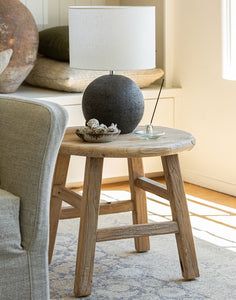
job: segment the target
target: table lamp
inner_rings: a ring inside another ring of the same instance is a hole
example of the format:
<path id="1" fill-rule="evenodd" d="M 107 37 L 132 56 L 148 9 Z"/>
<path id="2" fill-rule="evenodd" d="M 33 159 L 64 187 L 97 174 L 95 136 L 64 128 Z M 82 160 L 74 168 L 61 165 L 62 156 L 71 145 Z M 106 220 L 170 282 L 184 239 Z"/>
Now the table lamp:
<path id="1" fill-rule="evenodd" d="M 142 118 L 144 110 L 144 99 L 141 91 L 134 81 L 124 76 L 115 74 L 115 71 L 150 69 L 155 68 L 156 64 L 155 45 L 155 7 L 150 7 L 146 6 L 140 7 L 135 6 L 131 7 L 125 6 L 70 6 L 69 12 L 70 54 L 70 67 L 86 70 L 95 70 L 108 71 L 108 74 L 98 78 L 88 85 L 83 95 L 82 106 L 83 112 L 86 122 L 92 118 L 96 118 L 99 122 L 108 126 L 112 123 L 116 123 L 123 134 L 132 132 L 137 126 Z"/>

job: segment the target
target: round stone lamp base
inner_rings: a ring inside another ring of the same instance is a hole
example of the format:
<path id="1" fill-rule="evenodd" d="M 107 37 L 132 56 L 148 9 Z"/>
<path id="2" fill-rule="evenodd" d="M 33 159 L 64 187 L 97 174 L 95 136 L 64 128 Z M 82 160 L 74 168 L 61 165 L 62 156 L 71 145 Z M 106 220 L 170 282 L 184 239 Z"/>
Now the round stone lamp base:
<path id="1" fill-rule="evenodd" d="M 109 126 L 113 123 L 117 124 L 118 128 L 120 129 L 122 134 L 126 134 L 132 132 L 138 125 L 142 118 L 144 111 L 144 99 L 141 91 L 135 82 L 125 76 L 119 75 L 106 75 L 98 78 L 89 84 L 83 95 L 82 106 L 83 112 L 86 122 L 90 119 L 94 118 L 100 121 L 99 122 Z"/>

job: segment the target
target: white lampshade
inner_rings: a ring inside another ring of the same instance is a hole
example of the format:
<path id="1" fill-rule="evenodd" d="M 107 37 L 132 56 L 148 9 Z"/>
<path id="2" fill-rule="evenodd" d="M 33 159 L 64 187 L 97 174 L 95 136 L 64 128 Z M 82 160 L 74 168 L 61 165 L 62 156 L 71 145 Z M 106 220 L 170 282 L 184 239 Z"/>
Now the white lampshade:
<path id="1" fill-rule="evenodd" d="M 73 6 L 69 8 L 70 55 L 70 67 L 91 70 L 126 70 L 149 69 L 155 68 L 156 64 L 155 45 L 155 7 L 102 6 L 90 7 Z"/>
<path id="2" fill-rule="evenodd" d="M 223 38 L 223 78 L 225 79 L 232 80 L 236 80 L 236 20 L 235 16 L 236 8 L 236 1 L 234 0 L 222 0 L 222 16 Z"/>

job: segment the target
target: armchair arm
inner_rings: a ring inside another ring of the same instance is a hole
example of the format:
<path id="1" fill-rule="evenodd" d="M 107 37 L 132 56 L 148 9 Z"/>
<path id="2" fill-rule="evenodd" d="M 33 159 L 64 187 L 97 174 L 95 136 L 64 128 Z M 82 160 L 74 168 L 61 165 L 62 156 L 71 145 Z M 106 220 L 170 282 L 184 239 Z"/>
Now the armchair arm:
<path id="1" fill-rule="evenodd" d="M 53 173 L 57 155 L 64 133 L 67 121 L 67 114 L 63 108 L 58 105 L 41 101 L 33 101 L 14 99 L 5 99 L 0 99 L 0 187 L 20 197 L 21 201 L 20 206 L 20 224 L 23 248 L 32 251 L 38 251 L 40 247 L 46 251 L 48 232 L 49 202 Z"/>

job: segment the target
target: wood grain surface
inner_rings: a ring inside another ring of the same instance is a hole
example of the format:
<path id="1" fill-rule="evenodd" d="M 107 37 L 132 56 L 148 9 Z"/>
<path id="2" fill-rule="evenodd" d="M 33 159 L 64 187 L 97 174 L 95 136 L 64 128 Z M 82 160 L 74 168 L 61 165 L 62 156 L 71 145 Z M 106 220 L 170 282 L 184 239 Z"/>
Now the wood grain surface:
<path id="1" fill-rule="evenodd" d="M 155 181 L 151 179 L 144 177 L 138 177 L 135 183 L 137 187 L 139 187 L 148 192 L 152 193 L 161 197 L 165 199 L 169 200 L 169 197 L 168 192 L 166 186 Z"/>
<path id="2" fill-rule="evenodd" d="M 91 157 L 142 157 L 163 156 L 175 154 L 183 151 L 192 149 L 195 144 L 195 139 L 191 134 L 180 130 L 164 127 L 155 127 L 155 130 L 165 132 L 165 134 L 157 139 L 145 139 L 133 133 L 129 134 L 121 135 L 114 141 L 109 143 L 87 143 L 82 141 L 75 133 L 77 127 L 68 128 L 60 150 L 61 153 L 75 155 Z M 139 130 L 143 130 L 146 128 L 140 127 Z"/>
<path id="3" fill-rule="evenodd" d="M 133 224 L 147 224 L 148 222 L 147 204 L 145 191 L 137 186 L 135 184 L 136 179 L 141 176 L 144 176 L 143 164 L 141 158 L 129 158 L 128 160 L 129 178 L 131 197 L 134 205 L 134 209 L 132 214 L 133 218 Z M 150 246 L 149 235 L 141 237 L 136 237 L 135 240 L 135 248 L 137 252 L 145 252 L 149 250 L 150 250 Z"/>
<path id="4" fill-rule="evenodd" d="M 61 211 L 62 201 L 62 199 L 57 195 L 53 194 L 53 187 L 52 190 L 50 205 L 50 226 L 49 247 L 49 263 L 51 263 L 54 248 L 56 237 L 59 219 Z M 68 168 L 69 168 L 70 156 L 61 154 L 59 153 L 54 174 L 53 184 L 52 187 L 59 185 L 65 185 L 67 176 Z"/>
<path id="5" fill-rule="evenodd" d="M 129 200 L 126 200 L 122 201 L 118 201 L 110 203 L 104 203 L 100 204 L 99 209 L 99 215 L 112 214 L 127 212 L 132 211 L 134 210 L 133 203 L 133 201 Z M 79 218 L 81 214 L 80 208 L 68 207 L 66 207 L 61 210 L 60 219 L 66 219 Z"/>
<path id="6" fill-rule="evenodd" d="M 91 294 L 93 272 L 95 252 L 97 230 L 97 226 L 99 211 L 99 207 L 101 187 L 102 176 L 103 160 L 102 158 L 87 158 L 86 162 L 84 183 L 83 194 L 83 199 L 81 205 L 80 227 L 79 234 L 79 238 L 77 255 L 75 276 L 74 291 L 76 297 L 85 296 Z"/>
<path id="7" fill-rule="evenodd" d="M 177 222 L 180 231 L 176 234 L 176 238 L 179 256 L 180 263 L 183 277 L 188 280 L 194 279 L 199 276 L 199 272 L 193 237 L 192 232 L 187 202 L 185 194 L 184 187 L 179 164 L 178 155 L 173 155 L 169 156 L 163 157 L 162 158 L 163 167 L 166 181 L 167 188 L 169 195 L 170 205 L 172 213 L 173 221 Z"/>
<path id="8" fill-rule="evenodd" d="M 152 236 L 157 235 L 161 235 L 173 233 L 177 233 L 178 231 L 178 225 L 176 222 L 170 221 L 168 222 L 162 222 L 151 224 L 146 224 L 142 225 L 140 224 L 128 226 L 113 227 L 111 228 L 99 229 L 97 232 L 97 242 L 107 241 L 114 240 L 122 239 L 126 239 L 134 237 L 138 238 L 139 237 Z"/>

